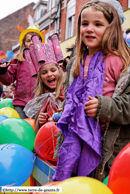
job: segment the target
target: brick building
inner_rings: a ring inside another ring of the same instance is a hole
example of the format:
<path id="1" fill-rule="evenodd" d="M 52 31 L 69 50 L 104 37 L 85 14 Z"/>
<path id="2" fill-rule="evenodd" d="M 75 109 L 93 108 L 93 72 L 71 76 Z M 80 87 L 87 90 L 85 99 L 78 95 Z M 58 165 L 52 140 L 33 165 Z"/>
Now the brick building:
<path id="1" fill-rule="evenodd" d="M 61 42 L 68 38 L 69 38 L 76 35 L 77 28 L 77 24 L 78 16 L 82 7 L 85 3 L 89 2 L 89 0 L 67 0 L 69 1 L 62 0 L 62 7 L 61 16 L 60 33 L 60 38 Z M 128 7 L 130 0 L 119 0 L 119 1 L 122 6 L 123 10 L 124 10 L 128 9 Z"/>
<path id="2" fill-rule="evenodd" d="M 20 32 L 17 27 L 18 23 L 23 29 L 26 29 L 28 26 L 28 16 L 29 14 L 33 16 L 34 14 L 33 5 L 34 7 L 35 3 L 30 3 L 30 4 L 15 12 L 0 20 L 0 50 L 4 51 L 6 54 L 7 50 L 12 50 L 12 46 L 17 44 L 19 42 L 19 38 Z"/>
<path id="3" fill-rule="evenodd" d="M 0 20 L 0 50 L 3 50 L 5 53 L 7 50 L 11 50 L 15 51 L 18 50 L 19 46 L 18 41 L 20 33 L 17 28 L 18 23 L 24 30 L 28 27 L 28 23 L 27 19 L 29 14 L 31 14 L 32 15 L 34 20 L 34 25 L 39 24 L 39 28 L 41 32 L 43 29 L 47 29 L 44 35 L 45 39 L 46 42 L 48 37 L 54 33 L 58 33 L 60 42 L 64 57 L 67 55 L 66 50 L 67 47 L 71 47 L 75 42 L 75 38 L 77 29 L 77 21 L 79 13 L 82 7 L 85 3 L 89 1 L 90 0 L 47 0 L 49 1 L 43 0 L 39 0 L 36 4 L 32 3 L 19 10 Z M 129 27 L 128 20 L 130 9 L 129 10 L 130 4 L 130 0 L 119 0 L 123 8 L 125 14 L 126 12 L 127 14 L 127 23 L 125 20 L 125 26 L 123 23 L 123 29 Z"/>
<path id="4" fill-rule="evenodd" d="M 75 41 L 75 39 L 77 28 L 77 22 L 80 11 L 83 5 L 89 1 L 90 0 L 62 0 L 61 18 L 60 27 L 60 31 L 59 38 L 61 42 L 61 46 L 64 54 L 64 56 L 67 55 L 66 51 L 66 47 L 71 47 L 72 43 L 73 45 Z M 118 0 L 120 3 L 124 11 L 128 13 L 127 14 L 128 16 L 125 15 L 125 12 L 124 15 L 126 16 L 126 20 L 124 23 L 123 29 L 129 28 L 130 26 L 130 24 L 128 24 L 130 16 L 130 0 Z"/>
<path id="5" fill-rule="evenodd" d="M 40 28 L 40 30 L 46 29 L 46 31 L 44 35 L 46 40 L 48 36 L 54 33 L 54 32 L 58 33 L 61 46 L 64 57 L 67 55 L 66 50 L 67 47 L 71 47 L 75 42 L 75 38 L 77 29 L 77 22 L 79 13 L 83 5 L 89 1 L 90 0 L 48 0 L 47 3 L 47 8 L 45 13 L 43 17 L 39 18 L 39 20 L 36 20 L 36 24 L 39 24 Z M 130 0 L 119 0 L 119 1 L 122 6 L 124 11 L 130 12 L 129 10 L 130 4 Z M 43 0 L 40 0 L 39 3 L 40 6 L 40 2 Z M 37 12 L 37 8 L 35 11 Z M 126 26 L 128 26 L 127 23 Z M 128 17 L 127 20 L 128 22 Z"/>

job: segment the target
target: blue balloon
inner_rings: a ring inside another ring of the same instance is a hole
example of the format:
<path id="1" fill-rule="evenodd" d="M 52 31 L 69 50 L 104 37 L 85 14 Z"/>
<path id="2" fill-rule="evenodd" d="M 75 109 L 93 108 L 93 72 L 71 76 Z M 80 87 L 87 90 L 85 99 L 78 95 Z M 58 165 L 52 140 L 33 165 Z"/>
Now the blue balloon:
<path id="1" fill-rule="evenodd" d="M 0 123 L 6 119 L 10 118 L 4 115 L 0 115 Z"/>
<path id="2" fill-rule="evenodd" d="M 35 158 L 35 157 L 34 153 L 22 146 L 15 144 L 3 144 L 1 145 L 0 146 L 0 186 L 4 186 L 8 185 L 13 186 L 20 186 L 28 179 L 32 172 L 34 164 Z"/>
<path id="3" fill-rule="evenodd" d="M 14 55 L 14 52 L 12 51 L 7 51 L 6 54 L 8 63 L 11 59 L 13 59 Z"/>

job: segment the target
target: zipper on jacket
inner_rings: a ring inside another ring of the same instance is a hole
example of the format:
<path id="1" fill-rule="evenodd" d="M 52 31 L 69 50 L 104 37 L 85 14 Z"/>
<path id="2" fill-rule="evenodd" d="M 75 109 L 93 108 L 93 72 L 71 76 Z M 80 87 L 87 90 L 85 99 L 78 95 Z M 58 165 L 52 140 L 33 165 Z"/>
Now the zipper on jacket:
<path id="1" fill-rule="evenodd" d="M 101 181 L 102 173 L 104 169 L 104 166 L 102 172 L 100 172 L 100 170 L 99 170 L 99 173 L 97 173 L 97 177 L 96 178 Z M 106 129 L 104 134 L 104 139 L 107 132 L 108 131 L 109 124 L 110 122 L 106 122 L 106 125 L 105 126 L 106 126 Z M 99 168 L 101 168 L 101 163 L 100 163 L 100 167 Z M 98 116 L 99 119 L 99 116 Z M 103 149 L 103 147 L 102 148 Z M 109 160 L 109 159 L 108 159 Z M 98 167 L 97 167 L 98 168 Z"/>
<path id="2" fill-rule="evenodd" d="M 104 133 L 104 137 L 105 137 L 108 130 L 108 128 L 110 123 L 111 122 L 107 121 L 105 127 L 106 125 L 106 129 Z"/>
<path id="3" fill-rule="evenodd" d="M 112 155 L 114 151 L 114 145 L 119 135 L 119 131 L 117 137 L 115 140 L 113 144 L 113 151 L 108 159 L 104 164 L 102 170 L 100 174 L 100 181 L 104 170 L 104 168 L 107 162 L 108 162 Z M 111 122 L 106 123 L 107 126 L 104 134 L 104 138 L 108 130 L 109 124 Z M 121 95 L 121 96 L 125 94 L 130 93 L 130 91 L 127 92 L 122 94 Z"/>
<path id="4" fill-rule="evenodd" d="M 130 91 L 126 92 L 120 95 L 122 96 L 122 95 L 130 93 Z"/>

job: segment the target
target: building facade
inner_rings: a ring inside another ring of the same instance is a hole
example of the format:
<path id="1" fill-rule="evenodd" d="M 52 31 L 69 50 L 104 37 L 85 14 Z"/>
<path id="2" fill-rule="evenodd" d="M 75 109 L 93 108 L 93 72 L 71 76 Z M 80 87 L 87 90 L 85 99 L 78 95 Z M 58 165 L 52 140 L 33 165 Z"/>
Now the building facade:
<path id="1" fill-rule="evenodd" d="M 35 3 L 31 3 L 26 6 L 7 16 L 0 20 L 0 50 L 1 50 L 6 53 L 9 49 L 11 51 L 13 46 L 15 46 L 19 41 L 20 32 L 17 27 L 18 23 L 23 29 L 26 29 L 28 26 L 28 16 L 29 14 L 33 16 L 34 14 L 33 5 L 34 7 Z"/>
<path id="2" fill-rule="evenodd" d="M 65 57 L 69 54 L 65 50 L 75 44 L 76 33 L 77 29 L 77 22 L 80 11 L 83 5 L 89 1 L 90 0 L 48 0 L 47 3 L 47 8 L 45 12 L 44 11 L 44 15 L 37 20 L 36 21 L 34 17 L 35 23 L 35 24 L 39 24 L 40 28 L 40 30 L 46 29 L 46 31 L 44 35 L 45 36 L 45 40 L 47 40 L 48 36 L 52 35 L 54 33 L 58 33 L 60 43 L 64 57 Z M 125 29 L 129 28 L 130 4 L 130 0 L 119 0 L 120 4 L 121 4 L 124 11 L 124 14 L 126 18 L 126 20 L 122 26 L 123 29 Z M 38 12 L 38 10 L 42 2 L 42 0 L 40 0 L 37 4 L 35 11 L 36 12 Z"/>
<path id="3" fill-rule="evenodd" d="M 65 50 L 75 44 L 76 35 L 77 27 L 77 22 L 79 13 L 83 5 L 89 1 L 90 0 L 47 0 L 49 1 L 43 0 L 39 0 L 36 4 L 32 3 L 19 10 L 0 20 L 0 50 L 2 50 L 5 52 L 8 50 L 13 50 L 15 53 L 19 48 L 19 41 L 18 41 L 20 33 L 17 28 L 18 23 L 25 30 L 28 26 L 28 16 L 29 14 L 33 16 L 34 24 L 35 25 L 39 25 L 40 32 L 41 31 L 46 28 L 46 32 L 44 33 L 45 41 L 46 42 L 48 37 L 52 35 L 53 33 L 57 33 L 58 34 L 60 43 L 64 57 L 69 54 Z M 126 29 L 130 28 L 129 17 L 130 19 L 130 0 L 119 0 L 119 1 L 123 8 L 126 19 L 123 25 L 122 26 L 123 30 Z"/>

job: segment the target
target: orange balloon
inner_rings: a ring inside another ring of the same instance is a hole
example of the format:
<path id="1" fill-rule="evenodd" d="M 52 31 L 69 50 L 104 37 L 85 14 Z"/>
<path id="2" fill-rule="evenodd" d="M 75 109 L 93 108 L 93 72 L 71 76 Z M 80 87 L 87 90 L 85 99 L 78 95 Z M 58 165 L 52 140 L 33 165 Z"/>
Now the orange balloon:
<path id="1" fill-rule="evenodd" d="M 41 186 L 45 186 L 50 187 L 48 186 L 52 187 L 57 185 L 62 182 L 60 181 L 56 181 L 54 182 L 50 182 L 43 185 Z M 32 194 L 43 194 L 46 192 L 35 192 Z M 45 193 L 47 194 L 49 194 L 49 193 Z"/>
<path id="2" fill-rule="evenodd" d="M 23 119 L 30 124 L 35 131 L 35 120 L 34 119 L 26 118 L 27 119 Z"/>
<path id="3" fill-rule="evenodd" d="M 53 182 L 46 183 L 45 185 L 42 186 L 53 186 L 57 185 L 62 181 L 55 181 Z"/>
<path id="4" fill-rule="evenodd" d="M 130 143 L 129 143 L 121 150 L 115 159 L 110 170 L 108 181 L 108 186 L 114 194 L 130 194 L 130 187 L 129 182 L 130 184 Z"/>
<path id="5" fill-rule="evenodd" d="M 37 134 L 36 133 L 35 143 L 35 147 L 34 145 L 36 153 L 43 158 L 51 161 L 57 161 L 57 159 L 53 159 L 54 152 L 56 149 L 56 143 L 57 137 L 54 136 L 59 132 L 59 130 L 56 126 L 54 121 L 50 121 L 50 122 L 45 123 L 39 130 Z"/>

